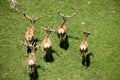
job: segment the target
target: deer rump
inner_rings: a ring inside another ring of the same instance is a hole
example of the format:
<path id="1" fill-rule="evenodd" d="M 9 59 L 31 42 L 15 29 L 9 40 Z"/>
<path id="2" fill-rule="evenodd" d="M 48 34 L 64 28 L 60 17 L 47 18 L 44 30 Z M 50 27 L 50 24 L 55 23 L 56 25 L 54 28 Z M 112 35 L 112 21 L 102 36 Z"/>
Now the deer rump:
<path id="1" fill-rule="evenodd" d="M 34 72 L 36 66 L 36 62 L 32 59 L 31 58 L 28 62 L 28 67 L 31 73 L 35 73 Z"/>
<path id="2" fill-rule="evenodd" d="M 82 53 L 85 52 L 85 54 L 88 50 L 86 46 L 84 45 L 83 44 L 80 48 L 80 52 Z"/>
<path id="3" fill-rule="evenodd" d="M 47 53 L 51 51 L 52 45 L 51 47 L 50 43 L 44 43 L 43 45 L 44 51 L 48 52 Z"/>

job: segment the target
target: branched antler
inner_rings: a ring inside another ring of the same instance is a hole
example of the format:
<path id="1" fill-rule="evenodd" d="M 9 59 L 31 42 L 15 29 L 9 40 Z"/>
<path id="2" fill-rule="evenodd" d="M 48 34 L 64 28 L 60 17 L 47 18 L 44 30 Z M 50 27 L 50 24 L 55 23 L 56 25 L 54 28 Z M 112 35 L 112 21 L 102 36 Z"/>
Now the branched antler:
<path id="1" fill-rule="evenodd" d="M 25 18 L 31 21 L 33 19 L 25 13 L 22 14 L 26 17 Z"/>
<path id="2" fill-rule="evenodd" d="M 64 17 L 65 17 L 64 14 L 63 14 L 59 11 L 58 10 L 58 15 Z"/>
<path id="3" fill-rule="evenodd" d="M 33 20 L 35 21 L 41 18 L 43 16 L 40 16 L 36 18 Z"/>
<path id="4" fill-rule="evenodd" d="M 70 18 L 76 15 L 75 14 L 74 12 L 71 16 L 66 16 L 66 18 Z"/>
<path id="5" fill-rule="evenodd" d="M 29 44 L 22 42 L 21 44 L 26 46 L 27 47 L 36 48 L 40 48 L 41 45 L 40 44 L 35 46 L 35 44 L 31 45 L 33 44 Z"/>
<path id="6" fill-rule="evenodd" d="M 59 11 L 58 10 L 58 15 L 64 18 L 70 19 L 71 17 L 75 16 L 75 13 L 71 14 L 73 15 L 67 16 L 66 14 L 66 16 Z"/>
<path id="7" fill-rule="evenodd" d="M 81 31 L 86 34 L 90 34 L 92 32 L 88 31 Z"/>
<path id="8" fill-rule="evenodd" d="M 53 29 L 49 29 L 44 27 L 40 27 L 42 28 L 42 30 L 51 32 L 55 32 L 55 30 Z"/>
<path id="9" fill-rule="evenodd" d="M 42 17 L 40 16 L 36 18 L 35 19 L 31 17 L 25 13 L 22 14 L 24 15 L 26 19 L 30 20 L 30 22 L 34 21 L 34 22 Z"/>

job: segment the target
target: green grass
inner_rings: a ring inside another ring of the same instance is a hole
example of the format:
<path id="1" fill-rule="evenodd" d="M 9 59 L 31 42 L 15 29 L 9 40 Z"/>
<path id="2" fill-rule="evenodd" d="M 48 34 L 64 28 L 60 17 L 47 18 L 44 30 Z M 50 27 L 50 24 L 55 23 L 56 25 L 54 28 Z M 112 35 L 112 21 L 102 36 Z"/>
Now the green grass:
<path id="1" fill-rule="evenodd" d="M 69 49 L 66 51 L 62 50 L 64 49 L 59 48 L 59 42 L 57 37 L 56 34 L 52 33 L 51 34 L 50 38 L 53 43 L 53 49 L 58 52 L 60 56 L 59 57 L 55 54 L 53 54 L 54 60 L 55 61 L 51 63 L 47 63 L 43 60 L 44 56 L 40 48 L 36 53 L 37 57 L 37 64 L 38 64 L 45 70 L 39 69 L 38 68 L 38 73 L 39 75 L 38 80 L 120 80 L 120 76 L 119 78 L 120 72 L 119 68 L 120 66 L 120 31 L 120 0 L 64 0 L 66 1 L 60 0 L 17 0 L 20 4 L 18 8 L 19 9 L 19 13 L 18 13 L 11 9 L 7 1 L 3 0 L 0 0 L 0 80 L 28 80 L 28 75 L 26 67 L 25 47 L 21 45 L 21 41 L 24 41 L 24 36 L 26 31 L 30 24 L 29 21 L 24 18 L 23 13 L 24 12 L 32 16 L 36 16 L 36 17 L 40 15 L 43 17 L 35 23 L 35 37 L 39 38 L 40 40 L 44 40 L 45 33 L 41 31 L 41 26 L 43 26 L 55 29 L 59 26 L 62 20 L 60 16 L 57 15 L 58 10 L 67 15 L 70 15 L 75 12 L 76 16 L 68 20 L 67 24 L 68 34 L 73 37 L 69 39 Z M 83 33 L 81 31 L 83 30 L 87 30 L 91 31 L 91 33 L 88 39 L 89 51 L 93 53 L 95 57 L 91 56 L 90 58 L 91 62 L 90 66 L 86 69 L 81 65 L 81 57 L 79 54 L 79 46 L 84 37 Z M 39 40 L 38 44 L 42 43 Z M 83 25 L 82 22 L 86 22 Z"/>

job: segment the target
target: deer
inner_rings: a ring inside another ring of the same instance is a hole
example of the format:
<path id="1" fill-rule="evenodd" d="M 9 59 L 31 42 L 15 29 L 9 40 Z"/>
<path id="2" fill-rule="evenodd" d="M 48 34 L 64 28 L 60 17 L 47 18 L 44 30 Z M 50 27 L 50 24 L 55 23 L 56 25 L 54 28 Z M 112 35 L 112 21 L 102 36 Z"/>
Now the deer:
<path id="1" fill-rule="evenodd" d="M 30 47 L 31 51 L 31 52 L 28 57 L 27 62 L 27 68 L 29 73 L 34 75 L 35 74 L 36 64 L 36 50 L 41 47 L 37 45 L 35 47 L 35 44 L 31 45 L 30 43 L 29 45 L 25 43 L 22 43 L 22 45 L 24 45 L 28 47 Z"/>
<path id="2" fill-rule="evenodd" d="M 66 21 L 76 15 L 75 14 L 74 12 L 71 16 L 66 16 L 68 15 L 64 16 L 64 14 L 63 14 L 59 11 L 58 10 L 58 15 L 62 17 L 63 21 L 61 25 L 57 28 L 57 34 L 60 41 L 64 41 L 66 39 L 67 35 L 67 34 Z"/>
<path id="3" fill-rule="evenodd" d="M 41 18 L 41 16 L 40 16 L 36 18 L 32 18 L 25 13 L 23 13 L 24 17 L 28 20 L 29 20 L 31 24 L 30 25 L 28 29 L 25 34 L 25 42 L 28 44 L 33 44 L 34 42 L 34 37 L 35 39 L 34 34 L 34 26 L 35 22 Z"/>
<path id="4" fill-rule="evenodd" d="M 84 62 L 84 63 L 82 64 L 87 65 L 86 62 L 86 57 L 88 52 L 88 48 L 87 39 L 89 35 L 91 32 L 85 31 L 83 31 L 84 36 L 84 40 L 82 41 L 79 47 L 80 54 L 82 55 Z"/>
<path id="5" fill-rule="evenodd" d="M 8 0 L 11 8 L 18 12 L 17 6 L 19 5 L 17 1 L 15 0 Z"/>
<path id="6" fill-rule="evenodd" d="M 41 30 L 46 31 L 46 35 L 43 41 L 42 40 L 41 48 L 43 53 L 47 54 L 51 53 L 52 49 L 52 43 L 50 39 L 50 34 L 51 32 L 55 32 L 55 30 L 53 29 L 48 29 L 44 27 L 41 28 L 43 29 Z"/>

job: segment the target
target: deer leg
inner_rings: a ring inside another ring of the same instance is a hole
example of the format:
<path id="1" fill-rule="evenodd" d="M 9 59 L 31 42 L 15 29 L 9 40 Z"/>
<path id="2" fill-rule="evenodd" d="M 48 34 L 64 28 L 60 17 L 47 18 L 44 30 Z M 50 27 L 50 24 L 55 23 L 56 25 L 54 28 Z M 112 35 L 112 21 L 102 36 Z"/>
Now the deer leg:
<path id="1" fill-rule="evenodd" d="M 65 41 L 67 34 L 65 34 L 63 38 L 63 41 Z"/>
<path id="2" fill-rule="evenodd" d="M 31 73 L 34 74 L 34 66 L 32 66 L 31 69 Z"/>
<path id="3" fill-rule="evenodd" d="M 81 57 L 82 55 L 83 57 L 84 52 L 80 49 L 79 49 Z"/>
<path id="4" fill-rule="evenodd" d="M 41 47 L 42 51 L 45 55 L 45 48 L 42 46 Z"/>
<path id="5" fill-rule="evenodd" d="M 85 57 L 83 52 L 82 61 L 82 65 L 85 66 Z"/>
<path id="6" fill-rule="evenodd" d="M 87 65 L 86 60 L 86 55 L 84 55 L 85 62 L 84 65 L 85 67 Z"/>
<path id="7" fill-rule="evenodd" d="M 29 75 L 31 72 L 31 67 L 29 65 L 27 67 Z"/>
<path id="8" fill-rule="evenodd" d="M 85 60 L 85 65 L 86 67 L 88 63 L 87 62 L 87 57 L 88 53 L 86 53 L 84 54 Z"/>
<path id="9" fill-rule="evenodd" d="M 62 36 L 61 35 L 58 36 L 61 43 L 62 40 Z"/>

